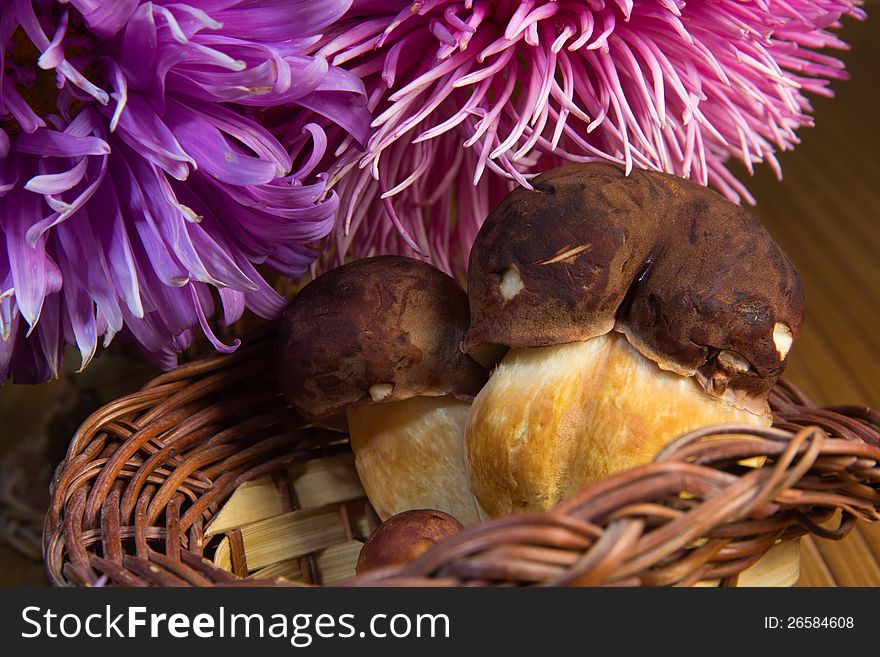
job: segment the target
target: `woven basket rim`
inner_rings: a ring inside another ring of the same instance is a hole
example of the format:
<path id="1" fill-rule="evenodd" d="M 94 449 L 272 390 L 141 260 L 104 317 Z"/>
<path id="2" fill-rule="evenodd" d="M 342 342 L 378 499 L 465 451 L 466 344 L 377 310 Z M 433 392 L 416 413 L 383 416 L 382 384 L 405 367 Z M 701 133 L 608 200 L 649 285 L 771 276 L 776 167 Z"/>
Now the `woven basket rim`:
<path id="1" fill-rule="evenodd" d="M 729 586 L 776 543 L 809 533 L 841 539 L 858 520 L 880 521 L 880 413 L 864 406 L 819 407 L 784 380 L 771 392 L 774 428 L 720 424 L 692 432 L 668 444 L 653 462 L 590 484 L 545 513 L 517 515 L 486 521 L 438 544 L 413 563 L 370 571 L 340 583 L 347 586 L 528 585 L 687 585 L 710 578 Z M 93 585 L 107 582 L 124 586 L 297 585 L 289 580 L 240 578 L 206 560 L 204 527 L 239 484 L 300 461 L 318 458 L 342 437 L 329 431 L 309 427 L 280 399 L 271 359 L 274 325 L 267 325 L 248 338 L 235 354 L 210 356 L 163 374 L 138 391 L 100 408 L 81 425 L 54 475 L 43 537 L 43 553 L 49 578 L 54 585 Z M 840 510 L 840 525 L 831 530 L 820 524 Z M 745 467 L 741 461 L 758 456 L 766 461 L 761 467 Z"/>

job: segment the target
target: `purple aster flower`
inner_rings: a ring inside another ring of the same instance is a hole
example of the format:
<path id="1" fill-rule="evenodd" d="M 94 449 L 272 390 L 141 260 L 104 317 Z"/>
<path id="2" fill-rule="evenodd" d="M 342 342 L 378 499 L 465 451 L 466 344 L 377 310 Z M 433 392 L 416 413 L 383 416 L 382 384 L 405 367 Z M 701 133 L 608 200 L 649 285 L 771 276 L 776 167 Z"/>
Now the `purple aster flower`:
<path id="1" fill-rule="evenodd" d="M 550 164 L 599 160 L 674 173 L 715 187 L 732 200 L 752 200 L 744 186 L 727 170 L 728 159 L 737 158 L 751 171 L 755 163 L 765 161 L 778 172 L 775 153 L 798 144 L 797 129 L 811 124 L 808 94 L 830 95 L 828 81 L 845 77 L 842 63 L 820 50 L 846 47 L 833 33 L 844 15 L 863 19 L 858 0 L 423 0 L 355 0 L 349 12 L 329 30 L 316 52 L 364 79 L 373 119 L 366 152 L 344 151 L 334 176 L 344 211 L 334 236 L 336 257 L 386 251 L 429 255 L 444 269 L 463 272 L 469 247 L 479 223 L 509 185 L 521 184 Z"/>
<path id="2" fill-rule="evenodd" d="M 57 375 L 64 343 L 78 347 L 84 368 L 95 354 L 100 337 L 106 346 L 119 331 L 129 334 L 154 361 L 169 368 L 200 327 L 220 351 L 230 351 L 213 333 L 207 320 L 222 306 L 222 325 L 237 320 L 246 308 L 265 318 L 277 315 L 285 301 L 263 278 L 266 271 L 297 277 L 317 255 L 312 245 L 330 232 L 339 202 L 318 165 L 328 148 L 328 136 L 316 123 L 304 123 L 285 148 L 260 122 L 262 108 L 282 106 L 328 118 L 336 134 L 364 140 L 369 120 L 361 80 L 312 53 L 324 29 L 350 7 L 347 0 L 188 0 L 184 1 L 0 0 L 0 235 L 6 246 L 0 257 L 0 384 L 11 375 L 16 381 L 39 381 Z"/>

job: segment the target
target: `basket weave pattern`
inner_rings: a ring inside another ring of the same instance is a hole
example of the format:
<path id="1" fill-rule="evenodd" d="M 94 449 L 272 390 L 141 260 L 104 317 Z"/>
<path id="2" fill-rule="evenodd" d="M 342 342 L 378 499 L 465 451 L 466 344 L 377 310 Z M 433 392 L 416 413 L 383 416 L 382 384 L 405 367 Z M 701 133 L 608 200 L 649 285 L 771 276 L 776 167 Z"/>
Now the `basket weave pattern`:
<path id="1" fill-rule="evenodd" d="M 725 425 L 696 430 L 667 446 L 652 463 L 593 483 L 548 513 L 511 516 L 485 522 L 439 544 L 413 563 L 370 571 L 342 583 L 349 585 L 687 585 L 711 578 L 729 586 L 776 543 L 809 533 L 837 539 L 847 534 L 857 519 L 880 521 L 880 413 L 864 407 L 818 408 L 791 386 L 781 382 L 770 398 L 775 420 L 774 428 Z M 234 490 L 246 481 L 284 471 L 291 464 L 334 455 L 349 448 L 345 435 L 308 427 L 280 398 L 272 369 L 272 332 L 267 329 L 234 354 L 192 362 L 154 380 L 143 389 L 101 408 L 80 427 L 53 479 L 51 502 L 45 525 L 43 551 L 50 579 L 57 585 L 93 585 L 105 582 L 126 586 L 236 585 L 290 585 L 302 582 L 241 577 L 247 569 L 222 570 L 207 560 L 216 543 L 206 538 L 205 528 Z M 320 581 L 305 554 L 300 568 L 306 585 Z M 244 561 L 234 532 L 228 535 L 233 565 Z M 821 525 L 840 509 L 841 521 L 833 530 Z"/>

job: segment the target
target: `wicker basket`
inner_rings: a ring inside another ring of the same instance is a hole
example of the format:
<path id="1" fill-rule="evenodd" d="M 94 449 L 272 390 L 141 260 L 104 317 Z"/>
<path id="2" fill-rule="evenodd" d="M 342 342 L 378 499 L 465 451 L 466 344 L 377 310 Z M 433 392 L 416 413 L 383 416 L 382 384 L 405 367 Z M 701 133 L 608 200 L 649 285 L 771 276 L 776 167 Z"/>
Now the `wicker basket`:
<path id="1" fill-rule="evenodd" d="M 726 425 L 692 432 L 666 447 L 654 462 L 592 484 L 547 513 L 511 516 L 479 524 L 441 543 L 413 563 L 379 569 L 350 578 L 360 542 L 378 523 L 356 479 L 345 435 L 308 427 L 281 399 L 272 374 L 272 327 L 267 327 L 233 355 L 198 360 L 159 377 L 138 392 L 102 407 L 81 426 L 54 476 L 42 547 L 50 579 L 57 585 L 94 585 L 106 582 L 126 586 L 343 584 L 348 585 L 689 585 L 710 580 L 734 586 L 738 575 L 768 554 L 807 532 L 837 539 L 847 534 L 857 519 L 880 521 L 880 413 L 864 407 L 817 408 L 791 385 L 779 384 L 770 399 L 776 422 L 772 429 Z M 839 510 L 839 521 L 830 529 L 827 521 Z"/>

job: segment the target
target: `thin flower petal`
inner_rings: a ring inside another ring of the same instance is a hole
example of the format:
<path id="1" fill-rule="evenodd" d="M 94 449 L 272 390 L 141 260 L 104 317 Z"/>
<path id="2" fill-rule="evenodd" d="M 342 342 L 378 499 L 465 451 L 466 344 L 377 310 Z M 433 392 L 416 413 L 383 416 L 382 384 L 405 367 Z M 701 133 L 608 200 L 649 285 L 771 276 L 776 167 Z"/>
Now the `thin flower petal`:
<path id="1" fill-rule="evenodd" d="M 329 188 L 328 154 L 365 138 L 369 119 L 363 83 L 357 75 L 334 66 L 316 52 L 321 33 L 351 7 L 349 0 L 188 0 L 181 2 L 135 0 L 43 2 L 0 0 L 0 116 L 7 118 L 0 130 L 0 234 L 5 251 L 0 257 L 0 379 L 29 382 L 57 376 L 66 344 L 78 348 L 83 368 L 120 333 L 140 346 L 149 360 L 169 368 L 201 331 L 221 352 L 237 347 L 219 340 L 209 321 L 219 294 L 225 326 L 238 320 L 247 309 L 266 318 L 277 317 L 287 302 L 265 278 L 274 274 L 300 276 L 318 255 L 317 246 L 332 229 L 339 199 Z M 292 144 L 266 120 L 275 111 L 299 121 Z M 314 110 L 326 112 L 332 136 L 314 121 Z M 33 62 L 19 55 L 34 51 Z"/>
<path id="2" fill-rule="evenodd" d="M 83 16 L 91 29 L 97 34 L 104 36 L 111 36 L 117 33 L 126 23 L 139 4 L 139 0 L 114 0 L 108 3 L 104 0 L 68 0 Z"/>
<path id="3" fill-rule="evenodd" d="M 196 310 L 200 325 L 205 335 L 213 345 L 217 351 L 224 353 L 231 353 L 235 351 L 241 343 L 240 339 L 235 339 L 231 345 L 224 344 L 215 334 L 208 323 L 202 303 L 195 285 L 188 286 L 194 306 Z"/>
<path id="4" fill-rule="evenodd" d="M 352 4 L 351 0 L 335 0 L 331 2 L 313 2 L 306 0 L 263 0 L 258 3 L 236 3 L 225 10 L 211 13 L 216 19 L 224 24 L 226 34 L 240 38 L 264 41 L 282 41 L 290 38 L 292 25 L 296 25 L 296 31 L 301 34 L 318 33 L 346 12 Z"/>
<path id="5" fill-rule="evenodd" d="M 436 264 L 463 274 L 469 242 L 498 192 L 515 184 L 529 187 L 528 179 L 548 166 L 571 162 L 606 161 L 622 165 L 627 172 L 636 167 L 672 173 L 714 186 L 733 201 L 750 200 L 747 190 L 728 169 L 730 159 L 740 159 L 750 172 L 762 160 L 779 176 L 778 154 L 798 144 L 797 130 L 812 124 L 807 94 L 827 94 L 829 80 L 840 79 L 843 65 L 827 51 L 846 46 L 835 34 L 843 16 L 865 17 L 853 0 L 792 0 L 693 2 L 670 0 L 622 0 L 586 2 L 432 0 L 428 2 L 357 2 L 345 16 L 327 29 L 315 52 L 362 78 L 373 119 L 362 153 L 349 140 L 337 149 L 329 177 L 345 212 L 334 229 L 331 252 L 318 268 L 337 264 L 346 258 L 392 252 L 414 255 L 429 253 Z M 453 199 L 434 194 L 437 181 L 449 179 L 451 169 L 470 182 L 468 187 L 443 183 Z M 304 105 L 328 119 L 336 113 L 306 99 Z M 293 120 L 283 134 L 292 142 L 304 123 Z M 313 120 L 332 134 L 332 125 L 318 117 Z"/>
<path id="6" fill-rule="evenodd" d="M 46 156 L 69 158 L 73 158 L 92 155 L 109 155 L 111 146 L 104 140 L 93 136 L 74 136 L 70 134 L 49 129 L 40 129 L 32 133 L 20 135 L 15 143 L 17 152 Z"/>
<path id="7" fill-rule="evenodd" d="M 73 168 L 68 171 L 55 174 L 47 174 L 34 176 L 24 184 L 24 189 L 39 194 L 59 194 L 70 189 L 79 183 L 82 179 L 85 173 L 88 163 L 88 159 L 81 159 Z"/>
<path id="8" fill-rule="evenodd" d="M 178 142 L 193 161 L 197 168 L 223 182 L 242 185 L 258 185 L 271 182 L 277 176 L 276 165 L 262 159 L 246 155 L 239 149 L 234 147 L 214 124 L 204 116 L 179 103 L 170 102 L 165 119 Z"/>

